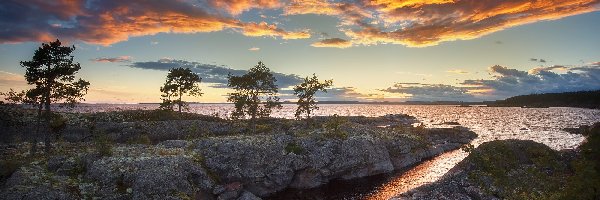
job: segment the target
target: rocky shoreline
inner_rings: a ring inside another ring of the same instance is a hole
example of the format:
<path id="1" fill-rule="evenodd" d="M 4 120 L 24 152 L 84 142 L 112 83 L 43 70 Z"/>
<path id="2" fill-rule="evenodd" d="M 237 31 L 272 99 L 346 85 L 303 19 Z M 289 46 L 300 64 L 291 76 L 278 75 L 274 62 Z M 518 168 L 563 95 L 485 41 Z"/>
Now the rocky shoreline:
<path id="1" fill-rule="evenodd" d="M 583 126 L 577 129 L 566 130 L 574 134 L 583 134 L 587 139 L 578 149 L 557 151 L 543 144 L 527 140 L 501 140 L 484 143 L 475 149 L 471 149 L 470 155 L 444 175 L 444 178 L 433 183 L 416 188 L 410 191 L 392 198 L 400 200 L 417 199 L 514 199 L 600 199 L 600 122 L 590 126 Z"/>
<path id="2" fill-rule="evenodd" d="M 231 130 L 217 133 L 211 128 L 224 128 L 213 123 L 230 123 L 222 121 L 182 120 L 177 121 L 111 122 L 95 126 L 105 131 L 112 141 L 131 141 L 124 138 L 139 135 L 141 130 L 150 140 L 141 143 L 118 142 L 108 146 L 109 150 L 103 153 L 100 148 L 108 148 L 91 141 L 76 142 L 70 141 L 57 142 L 53 155 L 30 155 L 31 143 L 10 143 L 2 145 L 2 153 L 16 159 L 29 158 L 27 162 L 17 168 L 2 184 L 2 196 L 7 199 L 167 199 L 259 199 L 288 188 L 314 188 L 336 179 L 347 180 L 390 172 L 401 169 L 442 153 L 459 148 L 475 138 L 476 134 L 462 127 L 431 129 L 406 125 L 413 122 L 409 116 L 389 116 L 376 118 L 354 117 L 325 117 L 315 119 L 317 125 L 306 126 L 296 120 L 274 120 L 268 128 L 257 126 L 263 133 L 258 133 L 256 125 L 252 134 L 233 134 Z M 199 137 L 189 138 L 189 133 L 178 135 L 178 131 L 203 132 Z M 239 132 L 248 131 L 247 127 L 239 126 Z M 196 124 L 197 130 L 190 129 L 191 124 Z M 135 124 L 141 128 L 129 128 Z M 175 140 L 169 137 L 187 138 Z M 165 138 L 166 133 L 173 134 Z"/>

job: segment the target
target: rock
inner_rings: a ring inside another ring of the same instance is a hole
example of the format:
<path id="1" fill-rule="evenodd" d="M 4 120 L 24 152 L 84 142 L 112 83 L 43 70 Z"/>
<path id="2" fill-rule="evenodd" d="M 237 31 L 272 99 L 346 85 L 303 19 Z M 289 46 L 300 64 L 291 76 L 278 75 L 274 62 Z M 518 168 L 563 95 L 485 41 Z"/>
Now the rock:
<path id="1" fill-rule="evenodd" d="M 352 117 L 340 125 L 339 130 L 344 131 L 343 138 L 324 133 L 324 129 L 312 127 L 309 134 L 299 135 L 283 131 L 283 127 L 297 122 L 279 119 L 269 121 L 278 124 L 269 134 L 208 137 L 204 136 L 191 141 L 173 139 L 182 138 L 192 133 L 204 134 L 207 130 L 218 130 L 222 133 L 245 130 L 245 126 L 222 122 L 205 122 L 184 120 L 116 123 L 98 123 L 98 129 L 102 129 L 118 141 L 143 134 L 161 143 L 155 145 L 114 144 L 112 155 L 103 157 L 96 153 L 81 153 L 76 156 L 57 156 L 49 159 L 47 167 L 25 168 L 11 177 L 2 191 L 5 196 L 18 198 L 44 191 L 57 197 L 92 199 L 184 199 L 188 198 L 213 199 L 259 199 L 288 188 L 304 189 L 317 187 L 336 179 L 352 179 L 386 173 L 412 165 L 422 160 L 459 147 L 471 141 L 476 135 L 464 128 L 459 127 L 448 129 L 417 129 L 406 125 L 415 119 L 402 115 L 391 115 L 380 118 Z M 39 183 L 39 177 L 60 183 L 58 188 Z M 328 117 L 322 117 L 315 120 L 327 121 Z"/>
<path id="2" fill-rule="evenodd" d="M 262 199 L 258 197 L 251 193 L 247 191 L 243 191 L 239 198 L 236 200 L 260 200 Z"/>
<path id="3" fill-rule="evenodd" d="M 132 188 L 131 197 L 134 199 L 162 199 L 177 196 L 193 196 L 196 187 L 203 190 L 210 190 L 214 184 L 205 171 L 199 165 L 184 157 L 178 156 L 174 157 L 142 158 L 135 159 L 110 157 L 102 159 L 94 163 L 85 176 L 99 183 L 99 196 L 107 197 L 128 196 L 127 189 Z M 117 193 L 113 193 L 116 189 Z"/>
<path id="4" fill-rule="evenodd" d="M 225 190 L 224 192 L 220 193 L 220 194 L 217 199 L 220 200 L 229 200 L 236 199 L 242 192 L 242 187 L 241 183 L 237 182 L 233 182 L 235 183 L 230 183 L 224 186 Z"/>
<path id="5" fill-rule="evenodd" d="M 168 140 L 160 143 L 158 145 L 163 147 L 166 148 L 184 148 L 188 146 L 189 144 L 189 142 L 184 140 Z"/>
<path id="6" fill-rule="evenodd" d="M 12 200 L 13 199 L 40 199 L 44 200 L 57 199 L 78 199 L 75 195 L 71 194 L 66 190 L 73 186 L 68 184 L 68 178 L 64 176 L 53 175 L 40 166 L 33 166 L 28 166 L 22 167 L 12 174 L 12 175 L 6 182 L 2 190 L 2 199 Z"/>
<path id="7" fill-rule="evenodd" d="M 538 197 L 545 199 L 564 186 L 568 178 L 572 173 L 567 166 L 571 162 L 569 156 L 574 153 L 565 152 L 559 153 L 542 144 L 531 141 L 509 140 L 502 140 L 483 143 L 469 154 L 470 155 L 449 171 L 442 179 L 430 184 L 422 186 L 397 196 L 393 199 L 515 199 Z"/>
<path id="8" fill-rule="evenodd" d="M 80 158 L 63 156 L 54 156 L 56 157 L 51 157 L 48 161 L 47 165 L 49 171 L 54 172 L 59 175 L 66 176 L 72 175 L 71 176 L 83 173 L 83 163 L 81 163 Z"/>

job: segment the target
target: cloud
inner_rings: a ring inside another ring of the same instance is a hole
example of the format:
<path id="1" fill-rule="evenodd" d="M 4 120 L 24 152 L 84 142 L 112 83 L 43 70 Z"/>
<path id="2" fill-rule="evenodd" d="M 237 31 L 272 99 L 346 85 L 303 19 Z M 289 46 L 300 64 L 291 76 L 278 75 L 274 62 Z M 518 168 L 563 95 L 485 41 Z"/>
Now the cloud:
<path id="1" fill-rule="evenodd" d="M 537 74 L 543 71 L 550 71 L 555 70 L 566 71 L 570 68 L 560 65 L 553 65 L 555 66 L 545 67 L 537 67 L 532 69 L 527 72 L 530 74 Z"/>
<path id="2" fill-rule="evenodd" d="M 537 93 L 566 92 L 579 91 L 600 90 L 600 61 L 582 66 L 569 67 L 561 65 L 556 65 L 548 67 L 538 67 L 525 71 L 519 70 L 497 65 L 492 66 L 488 69 L 492 74 L 490 78 L 486 79 L 470 79 L 464 80 L 457 85 L 433 84 L 416 83 L 412 82 L 406 83 L 397 83 L 393 86 L 380 91 L 396 94 L 407 94 L 409 100 L 428 101 L 443 101 L 447 100 L 456 101 L 475 101 L 504 99 L 508 97 Z"/>
<path id="3" fill-rule="evenodd" d="M 351 5 L 337 2 L 332 2 L 321 0 L 292 0 L 285 6 L 284 11 L 284 15 L 300 15 L 309 14 L 326 15 L 330 15 L 335 16 L 343 14 L 343 9 L 341 8 L 345 5 Z"/>
<path id="4" fill-rule="evenodd" d="M 289 32 L 279 28 L 274 24 L 270 25 L 265 22 L 258 23 L 249 23 L 244 26 L 241 30 L 242 34 L 246 36 L 259 37 L 263 36 L 280 37 L 284 39 L 301 39 L 310 38 L 311 34 L 307 30 L 295 32 Z"/>
<path id="5" fill-rule="evenodd" d="M 347 36 L 352 44 L 373 45 L 385 43 L 416 47 L 433 46 L 445 41 L 467 40 L 476 38 L 512 27 L 547 20 L 553 20 L 599 10 L 600 0 L 516 0 L 506 1 L 484 0 L 407 0 L 403 1 L 387 0 L 367 0 L 345 1 L 323 0 L 206 0 L 200 1 L 180 0 L 176 1 L 166 0 L 124 0 L 56 0 L 52 1 L 38 0 L 21 1 L 17 0 L 2 0 L 0 4 L 0 43 L 13 43 L 33 41 L 49 41 L 59 38 L 66 40 L 78 40 L 94 44 L 108 45 L 127 40 L 132 37 L 169 33 L 187 34 L 219 31 L 232 29 L 251 37 L 275 37 L 285 39 L 301 39 L 310 38 L 310 32 L 299 27 L 299 31 L 286 31 L 275 25 L 262 22 L 247 22 L 240 19 L 239 15 L 249 10 L 257 9 L 256 17 L 267 14 L 261 10 L 278 9 L 267 17 L 295 15 L 311 14 L 333 16 L 340 20 L 336 28 Z"/>
<path id="6" fill-rule="evenodd" d="M 91 59 L 90 60 L 94 62 L 109 63 L 117 63 L 115 62 L 126 63 L 131 62 L 131 57 L 129 56 L 121 56 L 117 57 L 102 57 Z"/>
<path id="7" fill-rule="evenodd" d="M 493 99 L 505 98 L 512 96 L 536 93 L 563 92 L 575 91 L 594 90 L 600 89 L 600 67 L 596 65 L 590 65 L 574 67 L 557 66 L 547 67 L 540 67 L 527 71 L 522 71 L 499 66 L 490 67 L 490 71 L 494 74 L 493 79 L 465 80 L 461 84 L 469 88 L 470 91 L 486 91 L 481 94 L 486 95 Z M 560 70 L 565 73 L 556 73 L 551 70 Z"/>
<path id="8" fill-rule="evenodd" d="M 553 1 L 549 0 L 534 1 L 526 0 L 501 1 L 485 0 L 463 0 L 459 1 L 449 0 L 423 1 L 403 1 L 376 0 L 366 2 L 377 11 L 382 21 L 393 26 L 384 27 L 364 26 L 360 29 L 346 31 L 347 35 L 351 36 L 357 43 L 368 44 L 388 43 L 405 45 L 412 47 L 419 47 L 436 45 L 443 41 L 464 40 L 476 38 L 511 27 L 546 20 L 553 20 L 598 10 L 597 6 L 600 1 L 594 0 Z M 392 28 L 392 30 L 384 30 Z"/>
<path id="9" fill-rule="evenodd" d="M 14 43 L 32 41 L 49 41 L 59 38 L 66 40 L 78 40 L 93 44 L 108 45 L 127 40 L 131 37 L 150 35 L 161 33 L 195 33 L 220 31 L 226 29 L 242 30 L 243 34 L 249 36 L 276 36 L 285 39 L 297 39 L 310 37 L 307 31 L 295 32 L 288 32 L 273 25 L 269 25 L 263 22 L 259 23 L 246 23 L 234 18 L 226 17 L 212 12 L 215 8 L 206 5 L 198 6 L 188 1 L 180 1 L 158 0 L 153 1 L 135 0 L 124 1 L 116 0 L 93 1 L 89 0 L 61 0 L 53 1 L 33 0 L 26 3 L 15 0 L 0 1 L 0 8 L 3 13 L 0 17 L 0 43 Z"/>
<path id="10" fill-rule="evenodd" d="M 23 86 L 27 84 L 27 83 L 23 75 L 20 75 L 8 72 L 2 71 L 0 71 L 0 86 L 4 86 L 7 88 L 8 88 L 15 85 Z"/>
<path id="11" fill-rule="evenodd" d="M 461 74 L 468 74 L 469 72 L 459 69 L 454 69 L 452 70 L 445 71 L 448 73 Z"/>
<path id="12" fill-rule="evenodd" d="M 540 57 L 540 59 L 534 58 L 530 58 L 530 61 L 535 62 L 546 63 L 546 60 L 545 59 L 541 59 Z"/>
<path id="13" fill-rule="evenodd" d="M 282 5 L 278 0 L 208 0 L 209 4 L 219 9 L 224 10 L 233 15 L 238 15 L 245 11 L 255 8 L 267 9 L 271 9 L 279 7 Z"/>
<path id="14" fill-rule="evenodd" d="M 398 83 L 391 87 L 381 90 L 382 91 L 390 93 L 395 93 L 408 94 L 410 100 L 415 101 L 457 101 L 474 100 L 475 98 L 467 89 L 460 87 L 450 85 L 440 84 L 432 84 L 410 83 Z"/>
<path id="15" fill-rule="evenodd" d="M 251 51 L 258 51 L 261 49 L 258 47 L 252 47 L 247 50 Z"/>
<path id="16" fill-rule="evenodd" d="M 128 66 L 135 68 L 167 71 L 170 69 L 179 67 L 188 68 L 201 77 L 203 83 L 212 83 L 211 87 L 220 88 L 226 88 L 228 81 L 228 74 L 237 75 L 242 75 L 248 72 L 245 70 L 233 69 L 225 66 L 221 66 L 181 60 L 165 59 L 167 58 L 156 61 L 142 62 L 134 62 Z M 304 80 L 296 74 L 286 74 L 274 72 L 274 75 L 277 80 L 276 84 L 277 84 L 279 88 L 285 88 L 296 85 L 302 82 Z"/>
<path id="17" fill-rule="evenodd" d="M 360 93 L 353 87 L 336 87 L 328 89 L 327 88 L 327 93 L 324 93 L 320 92 L 315 95 L 316 99 L 320 101 L 365 101 L 363 100 L 368 99 L 373 96 L 372 95 Z"/>
<path id="18" fill-rule="evenodd" d="M 316 47 L 326 47 L 343 48 L 347 48 L 352 46 L 352 43 L 349 41 L 339 38 L 331 38 L 329 39 L 325 39 L 315 43 L 311 44 L 311 46 Z"/>

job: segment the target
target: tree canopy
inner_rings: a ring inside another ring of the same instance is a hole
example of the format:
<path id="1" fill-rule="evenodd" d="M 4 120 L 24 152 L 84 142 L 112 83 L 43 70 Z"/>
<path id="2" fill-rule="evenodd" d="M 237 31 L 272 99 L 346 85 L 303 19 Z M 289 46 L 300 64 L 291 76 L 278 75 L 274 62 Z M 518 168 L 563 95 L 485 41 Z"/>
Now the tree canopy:
<path id="1" fill-rule="evenodd" d="M 48 43 L 43 43 L 35 52 L 31 61 L 20 61 L 20 65 L 26 69 L 25 77 L 28 84 L 34 86 L 34 88 L 18 93 L 12 90 L 7 95 L 12 101 L 39 105 L 40 113 L 43 105 L 46 114 L 50 114 L 51 110 L 50 105 L 55 102 L 59 102 L 72 107 L 79 101 L 84 101 L 83 96 L 87 93 L 90 83 L 81 79 L 75 80 L 75 75 L 81 68 L 80 64 L 74 61 L 74 56 L 70 55 L 75 51 L 75 46 L 60 46 L 63 44 L 58 40 Z"/>
<path id="2" fill-rule="evenodd" d="M 297 108 L 295 115 L 296 118 L 301 118 L 303 113 L 305 113 L 307 118 L 310 118 L 312 111 L 318 109 L 314 96 L 318 91 L 327 92 L 326 88 L 331 87 L 334 80 L 325 80 L 324 82 L 320 82 L 315 74 L 311 77 L 306 77 L 302 83 L 294 87 L 294 94 L 299 98 L 297 102 L 298 107 Z"/>
<path id="3" fill-rule="evenodd" d="M 228 86 L 233 88 L 236 92 L 227 94 L 229 95 L 227 100 L 234 103 L 235 110 L 232 114 L 232 118 L 242 118 L 249 114 L 251 119 L 260 118 L 269 116 L 273 108 L 282 108 L 277 95 L 278 89 L 275 83 L 277 81 L 270 69 L 265 66 L 263 62 L 258 62 L 258 64 L 252 68 L 245 74 L 240 76 L 228 75 Z"/>
<path id="4" fill-rule="evenodd" d="M 185 94 L 198 97 L 203 94 L 199 86 L 201 79 L 198 75 L 194 73 L 188 68 L 174 68 L 170 69 L 164 84 L 160 89 L 162 93 L 162 99 L 161 108 L 166 109 L 172 110 L 174 105 L 178 105 L 178 111 L 181 112 L 182 108 L 187 108 L 188 106 L 187 102 L 183 101 L 182 98 Z M 173 101 L 172 98 L 177 98 Z"/>

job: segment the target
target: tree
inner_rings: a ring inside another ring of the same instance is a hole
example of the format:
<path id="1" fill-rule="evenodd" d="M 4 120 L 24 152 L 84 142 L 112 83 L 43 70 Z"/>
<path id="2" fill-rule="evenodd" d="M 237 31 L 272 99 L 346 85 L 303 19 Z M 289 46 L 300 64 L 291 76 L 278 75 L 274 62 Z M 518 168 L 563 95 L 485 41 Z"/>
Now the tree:
<path id="1" fill-rule="evenodd" d="M 9 93 L 4 93 L 9 101 L 35 105 L 38 109 L 38 129 L 41 118 L 51 127 L 54 124 L 50 124 L 53 119 L 51 112 L 51 103 L 62 103 L 63 106 L 74 107 L 77 102 L 85 100 L 83 97 L 87 93 L 90 83 L 81 79 L 75 80 L 75 75 L 81 68 L 79 63 L 74 62 L 74 56 L 70 55 L 74 52 L 75 47 L 62 46 L 61 42 L 57 38 L 56 42 L 44 43 L 34 53 L 31 61 L 21 61 L 20 65 L 26 69 L 25 77 L 28 84 L 36 87 L 18 93 L 11 89 Z M 46 142 L 47 150 L 49 147 L 49 137 L 47 136 Z"/>
<path id="2" fill-rule="evenodd" d="M 247 74 L 240 76 L 234 76 L 230 74 L 228 76 L 228 86 L 233 88 L 237 92 L 233 93 L 229 93 L 228 102 L 234 102 L 235 110 L 232 114 L 232 118 L 242 118 L 248 115 L 253 119 L 265 117 L 269 116 L 273 108 L 282 108 L 277 95 L 278 89 L 275 83 L 276 79 L 271 71 L 260 61 L 256 66 L 250 69 Z"/>
<path id="3" fill-rule="evenodd" d="M 190 96 L 195 96 L 199 97 L 203 94 L 199 86 L 201 79 L 198 75 L 194 73 L 188 68 L 174 68 L 169 70 L 166 80 L 165 84 L 160 88 L 160 91 L 163 92 L 162 97 L 163 102 L 161 104 L 161 108 L 164 109 L 172 110 L 174 104 L 178 105 L 178 111 L 181 112 L 182 111 L 182 107 L 187 108 L 188 104 L 182 100 L 183 95 L 187 94 Z M 172 97 L 178 98 L 175 100 L 171 100 Z"/>
<path id="4" fill-rule="evenodd" d="M 296 118 L 300 119 L 302 114 L 306 112 L 306 118 L 310 119 L 311 112 L 318 109 L 314 96 L 316 92 L 321 91 L 326 93 L 327 92 L 326 88 L 331 87 L 333 82 L 332 80 L 325 80 L 324 82 L 320 82 L 315 74 L 311 77 L 306 77 L 302 83 L 294 87 L 294 94 L 299 98 L 297 102 L 298 107 L 295 114 Z"/>

